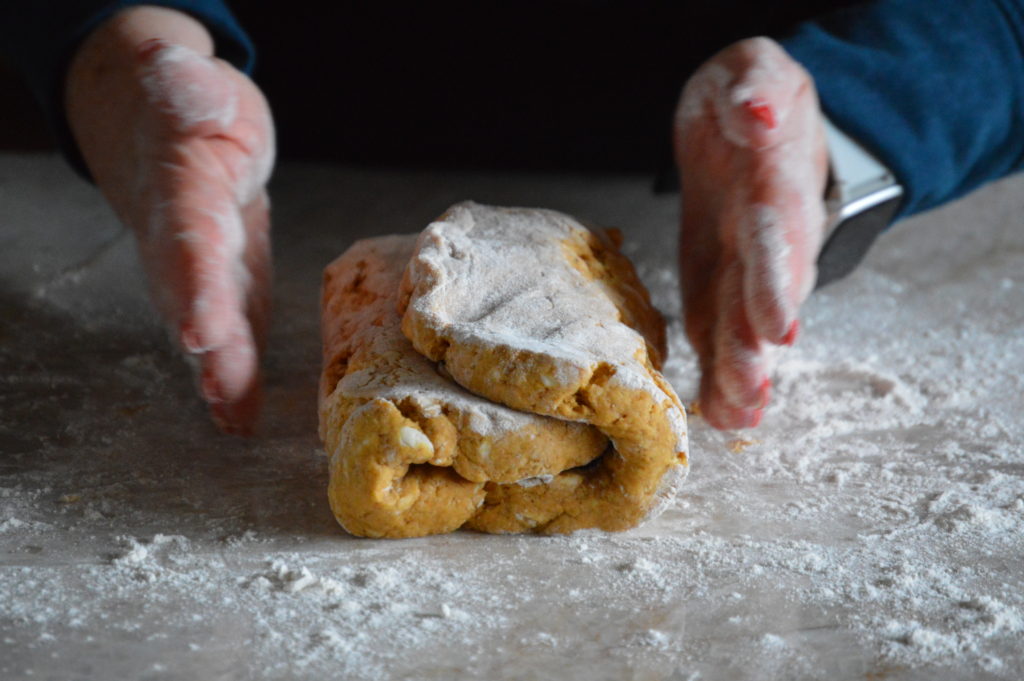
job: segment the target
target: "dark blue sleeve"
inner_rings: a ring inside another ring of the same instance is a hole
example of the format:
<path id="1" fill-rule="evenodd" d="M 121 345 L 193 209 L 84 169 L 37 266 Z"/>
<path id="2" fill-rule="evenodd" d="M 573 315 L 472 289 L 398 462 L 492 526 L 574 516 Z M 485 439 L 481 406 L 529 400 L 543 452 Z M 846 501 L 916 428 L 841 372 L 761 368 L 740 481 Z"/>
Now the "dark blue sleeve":
<path id="1" fill-rule="evenodd" d="M 179 10 L 194 16 L 207 27 L 214 39 L 217 55 L 245 71 L 251 71 L 254 57 L 253 45 L 222 0 L 0 0 L 0 48 L 23 77 L 39 102 L 58 144 L 68 160 L 80 174 L 88 178 L 88 172 L 75 144 L 64 113 L 63 93 L 65 76 L 70 60 L 81 41 L 96 27 L 119 10 L 136 5 L 155 5 Z"/>
<path id="2" fill-rule="evenodd" d="M 879 0 L 833 13 L 799 28 L 781 43 L 813 76 L 825 113 L 841 129 L 875 153 L 893 171 L 906 190 L 899 218 L 927 210 L 964 194 L 986 182 L 1024 168 L 1024 0 Z"/>

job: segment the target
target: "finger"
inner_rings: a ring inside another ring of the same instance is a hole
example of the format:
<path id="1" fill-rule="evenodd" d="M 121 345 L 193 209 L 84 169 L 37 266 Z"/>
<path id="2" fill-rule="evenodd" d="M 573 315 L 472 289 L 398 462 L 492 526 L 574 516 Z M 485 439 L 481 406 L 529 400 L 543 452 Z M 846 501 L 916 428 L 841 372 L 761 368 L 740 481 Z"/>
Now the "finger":
<path id="1" fill-rule="evenodd" d="M 816 260 L 821 248 L 825 218 L 823 197 L 825 166 L 811 128 L 807 128 L 812 139 L 789 142 L 761 153 L 751 166 L 755 180 L 737 225 L 737 244 L 745 270 L 744 291 L 748 315 L 755 331 L 766 340 L 773 343 L 785 343 L 794 339 L 799 309 L 812 290 L 817 275 Z M 796 146 L 800 151 L 788 151 L 787 146 Z"/>
<path id="2" fill-rule="evenodd" d="M 211 401 L 235 401 L 244 392 L 238 385 L 243 379 L 223 373 L 222 367 L 233 360 L 246 367 L 257 353 L 246 311 L 253 279 L 243 254 L 266 251 L 266 224 L 261 227 L 263 248 L 254 248 L 229 190 L 194 164 L 166 172 L 163 188 L 172 199 L 151 202 L 153 209 L 141 242 L 146 260 L 153 274 L 153 285 L 162 309 L 182 348 L 189 354 L 204 356 L 234 344 L 243 344 L 238 353 L 222 353 L 213 364 L 201 357 L 203 394 Z M 268 254 L 251 259 L 267 261 Z M 252 369 L 238 371 L 248 376 Z"/>
<path id="3" fill-rule="evenodd" d="M 201 387 L 203 395 L 210 406 L 211 415 L 218 426 L 227 433 L 249 435 L 257 419 L 262 402 L 261 377 L 257 348 L 247 324 L 234 327 L 227 343 L 220 347 L 201 353 Z"/>
<path id="4" fill-rule="evenodd" d="M 266 326 L 266 276 L 257 286 L 242 254 L 266 249 L 253 248 L 247 237 L 238 210 L 223 201 L 218 208 L 183 207 L 175 218 L 182 221 L 169 252 L 174 273 L 164 277 L 179 298 L 179 339 L 184 350 L 198 359 L 200 367 L 200 384 L 203 397 L 209 403 L 213 420 L 227 433 L 250 434 L 261 403 L 259 360 L 261 344 L 254 335 L 254 330 L 264 335 Z"/>
<path id="5" fill-rule="evenodd" d="M 717 127 L 705 120 L 687 122 L 687 127 L 676 131 L 675 151 L 680 173 L 682 210 L 679 245 L 680 284 L 684 308 L 687 334 L 699 356 L 708 358 L 712 353 L 710 338 L 715 314 L 715 306 L 713 289 L 723 248 L 720 223 L 724 207 L 731 203 L 731 188 L 720 180 L 727 171 L 710 163 L 715 154 L 709 148 L 719 143 Z"/>
<path id="6" fill-rule="evenodd" d="M 805 249 L 801 226 L 794 223 L 800 220 L 800 216 L 793 216 L 791 211 L 765 204 L 754 204 L 747 209 L 738 226 L 737 235 L 740 256 L 744 265 L 743 292 L 745 310 L 756 333 L 770 342 L 781 342 L 796 322 L 800 301 L 796 289 L 796 278 L 806 266 L 803 255 L 797 251 Z"/>
<path id="7" fill-rule="evenodd" d="M 201 351 L 201 383 L 203 395 L 210 405 L 211 415 L 216 424 L 227 433 L 242 435 L 251 434 L 262 404 L 260 358 L 265 345 L 269 316 L 271 276 L 268 202 L 264 191 L 242 210 L 240 216 L 244 222 L 245 242 L 242 252 L 226 263 L 226 274 L 237 283 L 235 299 L 225 302 L 231 308 L 222 316 L 204 317 L 197 314 L 193 319 L 197 329 L 204 329 L 223 341 L 212 343 Z M 215 330 L 210 326 L 222 321 L 224 325 Z M 239 314 L 244 309 L 245 317 Z"/>
<path id="8" fill-rule="evenodd" d="M 229 343 L 236 327 L 249 324 L 243 313 L 245 304 L 243 293 L 248 285 L 249 274 L 241 259 L 247 237 L 238 211 L 229 201 L 203 202 L 195 195 L 186 193 L 167 206 L 167 233 L 160 239 L 167 245 L 161 250 L 165 259 L 163 266 L 163 284 L 169 287 L 176 303 L 176 323 L 179 330 L 179 340 L 186 351 L 193 353 L 206 352 Z"/>
<path id="9" fill-rule="evenodd" d="M 720 430 L 726 430 L 755 427 L 761 422 L 762 410 L 735 407 L 726 399 L 714 382 L 713 376 L 706 372 L 702 376 L 700 397 L 701 413 L 705 420 L 713 427 Z"/>
<path id="10" fill-rule="evenodd" d="M 272 272 L 272 259 L 270 233 L 269 199 L 265 190 L 243 208 L 241 213 L 248 237 L 243 257 L 243 266 L 247 276 L 245 308 L 255 345 L 261 355 L 266 345 L 266 338 L 270 320 Z"/>
<path id="11" fill-rule="evenodd" d="M 209 407 L 210 417 L 219 430 L 229 435 L 234 435 L 242 437 L 251 437 L 255 431 L 255 427 L 262 409 L 263 397 L 261 385 L 262 377 L 258 374 L 252 391 L 246 393 L 245 397 L 237 402 L 227 403 L 212 403 Z"/>
<path id="12" fill-rule="evenodd" d="M 259 196 L 242 210 L 247 238 L 243 256 L 234 265 L 236 269 L 235 275 L 244 293 L 244 300 L 236 300 L 236 309 L 245 309 L 245 320 L 238 320 L 228 331 L 226 341 L 221 345 L 211 348 L 202 354 L 202 387 L 204 396 L 210 404 L 210 413 L 215 423 L 225 432 L 243 435 L 251 434 L 259 414 L 262 401 L 262 379 L 259 362 L 265 342 L 269 318 L 270 262 L 269 215 L 266 194 L 264 190 Z"/>
<path id="13" fill-rule="evenodd" d="M 815 261 L 820 248 L 824 225 L 823 195 L 827 164 L 821 116 L 811 77 L 774 42 L 767 39 L 751 39 L 737 44 L 723 52 L 722 61 L 737 74 L 717 101 L 724 136 L 737 145 L 747 147 L 746 191 L 739 194 L 733 206 L 742 216 L 736 223 L 737 249 L 745 266 L 744 288 L 748 315 L 756 333 L 774 344 L 794 341 L 799 308 L 812 290 L 816 274 Z"/>
<path id="14" fill-rule="evenodd" d="M 766 364 L 760 341 L 747 320 L 742 292 L 742 265 L 738 262 L 734 262 L 725 270 L 718 289 L 713 372 L 714 384 L 723 396 L 732 406 L 745 409 L 757 409 L 767 405 L 770 384 L 766 370 Z"/>
<path id="15" fill-rule="evenodd" d="M 183 323 L 183 337 L 189 327 L 196 334 L 202 347 L 185 348 L 200 357 L 200 383 L 203 396 L 210 406 L 211 417 L 224 432 L 240 435 L 251 435 L 262 404 L 262 378 L 260 362 L 269 320 L 270 254 L 268 205 L 265 193 L 261 195 L 242 210 L 241 217 L 245 223 L 246 241 L 241 254 L 224 262 L 225 275 L 236 283 L 234 298 L 224 298 L 224 308 L 216 314 L 206 314 L 214 308 L 202 308 Z M 244 309 L 245 317 L 238 313 Z"/>
<path id="16" fill-rule="evenodd" d="M 680 284 L 683 300 L 685 327 L 688 338 L 702 361 L 710 357 L 713 353 L 711 340 L 715 311 L 714 297 L 711 288 L 714 278 L 720 246 L 717 237 L 717 226 L 708 226 L 708 220 L 692 207 L 697 201 L 684 199 L 683 219 L 680 234 L 679 254 L 680 264 Z"/>
<path id="17" fill-rule="evenodd" d="M 722 249 L 738 250 L 748 264 L 745 287 L 752 299 L 751 319 L 757 332 L 776 343 L 792 336 L 796 312 L 805 295 L 808 268 L 813 260 L 801 257 L 777 231 L 759 229 L 771 217 L 766 210 L 752 210 L 751 183 L 785 183 L 772 166 L 761 161 L 762 155 L 778 160 L 779 154 L 760 150 L 785 139 L 803 113 L 796 105 L 807 97 L 808 75 L 773 41 L 763 38 L 740 41 L 714 57 L 688 82 L 678 108 L 675 147 L 682 183 L 684 216 L 680 251 L 681 283 L 688 309 L 702 309 L 693 298 L 701 294 Z M 687 314 L 688 335 L 700 354 L 708 354 L 701 342 L 707 336 L 708 314 Z M 722 177 L 739 177 L 745 181 L 722 184 Z M 730 224 L 721 230 L 716 222 L 719 218 Z M 726 166 L 715 162 L 720 158 L 730 159 Z M 709 236 L 720 238 L 708 246 Z M 740 215 L 741 219 L 727 218 L 726 214 Z M 709 184 L 709 176 L 720 180 Z M 705 215 L 719 216 L 709 221 Z"/>

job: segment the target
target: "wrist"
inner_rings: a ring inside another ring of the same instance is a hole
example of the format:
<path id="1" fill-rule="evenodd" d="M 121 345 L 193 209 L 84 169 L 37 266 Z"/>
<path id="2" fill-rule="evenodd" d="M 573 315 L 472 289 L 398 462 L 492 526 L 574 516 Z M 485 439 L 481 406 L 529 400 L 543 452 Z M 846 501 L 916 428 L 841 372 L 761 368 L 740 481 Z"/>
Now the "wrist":
<path id="1" fill-rule="evenodd" d="M 818 259 L 819 275 L 817 285 L 821 286 L 845 276 L 859 264 L 878 235 L 888 227 L 898 210 L 904 191 L 893 174 L 877 157 L 825 119 L 829 158 L 829 179 L 825 194 L 827 217 L 824 246 Z"/>

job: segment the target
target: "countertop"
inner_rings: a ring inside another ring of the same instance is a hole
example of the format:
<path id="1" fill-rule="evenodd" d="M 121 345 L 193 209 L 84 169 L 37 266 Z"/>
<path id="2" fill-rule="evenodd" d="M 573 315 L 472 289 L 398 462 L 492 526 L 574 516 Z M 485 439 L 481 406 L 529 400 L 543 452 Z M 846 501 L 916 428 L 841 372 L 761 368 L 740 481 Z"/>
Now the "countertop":
<path id="1" fill-rule="evenodd" d="M 1024 176 L 1005 180 L 953 205 L 902 223 L 882 238 L 857 273 L 815 294 L 804 310 L 802 337 L 780 360 L 772 403 L 758 429 L 722 434 L 690 416 L 692 470 L 676 501 L 660 518 L 632 532 L 547 538 L 468 533 L 393 542 L 351 538 L 335 523 L 327 506 L 325 458 L 316 436 L 316 383 L 319 371 L 318 294 L 321 268 L 358 237 L 419 230 L 448 205 L 459 200 L 556 208 L 625 231 L 627 249 L 671 325 L 668 377 L 686 403 L 695 398 L 696 361 L 682 338 L 675 268 L 677 197 L 651 195 L 649 177 L 432 172 L 284 164 L 272 180 L 276 277 L 265 414 L 258 437 L 244 441 L 216 433 L 194 393 L 192 376 L 151 313 L 132 241 L 94 191 L 50 155 L 2 155 L 0 169 L 0 675 L 5 679 L 588 679 L 694 681 L 698 679 L 1018 679 L 1024 677 L 1024 229 Z"/>

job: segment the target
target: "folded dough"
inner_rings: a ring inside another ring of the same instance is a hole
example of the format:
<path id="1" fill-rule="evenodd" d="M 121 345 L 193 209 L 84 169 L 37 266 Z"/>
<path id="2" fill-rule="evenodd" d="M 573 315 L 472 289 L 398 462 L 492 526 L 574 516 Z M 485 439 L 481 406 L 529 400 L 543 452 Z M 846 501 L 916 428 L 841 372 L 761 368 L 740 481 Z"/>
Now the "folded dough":
<path id="1" fill-rule="evenodd" d="M 340 523 L 353 534 L 377 537 L 406 537 L 445 532 L 464 527 L 490 532 L 562 533 L 587 528 L 626 530 L 660 511 L 684 476 L 687 467 L 685 417 L 680 401 L 657 370 L 664 352 L 664 324 L 612 232 L 590 231 L 569 217 L 552 211 L 496 208 L 466 202 L 455 206 L 419 236 L 393 236 L 359 241 L 325 269 L 322 304 L 324 363 L 320 389 L 320 435 L 329 454 L 331 507 Z"/>
<path id="2" fill-rule="evenodd" d="M 675 492 L 687 469 L 686 413 L 673 390 L 655 367 L 661 356 L 659 341 L 664 339 L 663 323 L 629 261 L 618 250 L 618 242 L 606 233 L 591 231 L 569 216 L 549 210 L 500 208 L 465 202 L 452 207 L 422 233 L 402 283 L 403 330 L 418 352 L 443 365 L 454 380 L 474 393 L 512 408 L 594 425 L 610 438 L 615 448 L 587 468 L 564 471 L 543 486 L 486 485 L 487 500 L 468 526 L 488 531 L 561 533 L 586 528 L 626 530 L 661 510 Z"/>
<path id="3" fill-rule="evenodd" d="M 396 306 L 401 276 L 414 248 L 416 236 L 384 236 L 358 242 L 325 269 L 322 300 L 322 326 L 324 362 L 320 388 L 320 435 L 330 456 L 329 504 L 343 527 L 353 534 L 376 537 L 407 537 L 454 531 L 477 513 L 485 498 L 484 482 L 515 484 L 589 463 L 606 448 L 607 439 L 595 428 L 511 409 L 470 394 L 440 373 L 437 366 L 415 351 L 401 332 Z"/>

